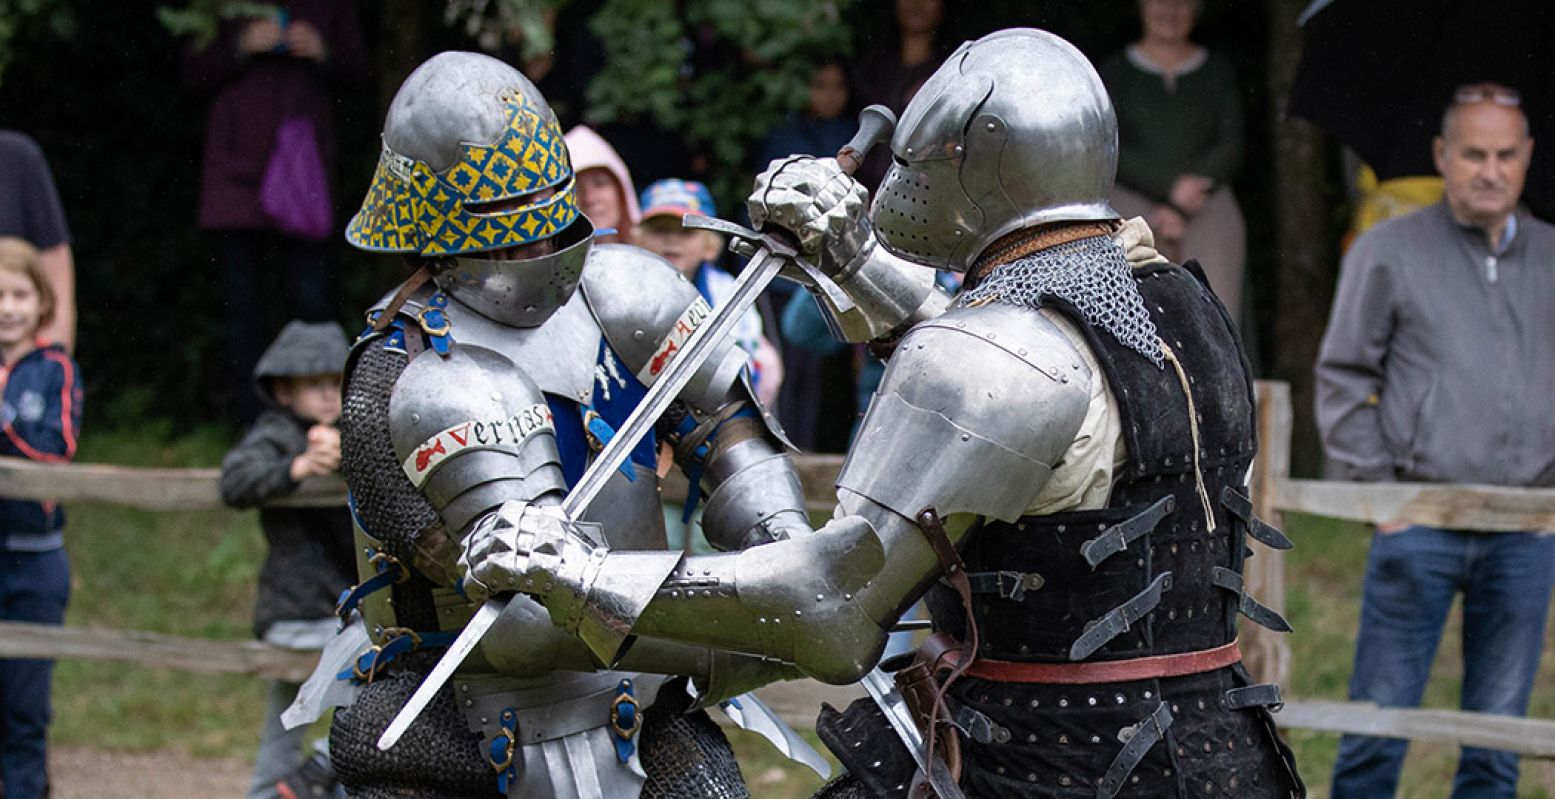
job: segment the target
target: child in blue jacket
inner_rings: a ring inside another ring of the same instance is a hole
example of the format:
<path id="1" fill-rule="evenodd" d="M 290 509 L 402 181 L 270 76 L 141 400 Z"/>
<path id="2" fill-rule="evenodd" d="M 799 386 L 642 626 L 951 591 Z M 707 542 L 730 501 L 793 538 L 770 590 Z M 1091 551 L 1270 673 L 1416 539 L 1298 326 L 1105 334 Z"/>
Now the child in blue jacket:
<path id="1" fill-rule="evenodd" d="M 38 337 L 38 330 L 52 319 L 55 300 L 32 245 L 16 237 L 0 237 L 0 424 L 0 455 L 57 463 L 69 461 L 75 454 L 82 402 L 78 368 L 63 348 Z M 0 620 L 62 625 L 69 593 L 69 565 L 63 545 L 64 511 L 54 502 L 0 499 Z M 0 781 L 7 799 L 33 799 L 47 794 L 46 735 L 51 716 L 50 692 L 53 661 L 37 659 L 0 659 Z"/>

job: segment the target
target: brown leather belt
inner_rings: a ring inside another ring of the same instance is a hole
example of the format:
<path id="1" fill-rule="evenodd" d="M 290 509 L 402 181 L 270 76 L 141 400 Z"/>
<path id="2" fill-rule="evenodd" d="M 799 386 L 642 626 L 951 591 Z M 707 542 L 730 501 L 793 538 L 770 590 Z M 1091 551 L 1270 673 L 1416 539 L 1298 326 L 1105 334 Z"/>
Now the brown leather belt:
<path id="1" fill-rule="evenodd" d="M 998 682 L 1045 684 L 1096 684 L 1182 676 L 1206 672 L 1234 664 L 1243 659 L 1236 640 L 1225 645 L 1207 650 L 1120 660 L 1073 663 L 1028 663 L 976 658 L 964 672 L 966 676 Z M 955 666 L 960 660 L 960 651 L 947 651 L 941 657 L 941 662 L 948 666 Z"/>

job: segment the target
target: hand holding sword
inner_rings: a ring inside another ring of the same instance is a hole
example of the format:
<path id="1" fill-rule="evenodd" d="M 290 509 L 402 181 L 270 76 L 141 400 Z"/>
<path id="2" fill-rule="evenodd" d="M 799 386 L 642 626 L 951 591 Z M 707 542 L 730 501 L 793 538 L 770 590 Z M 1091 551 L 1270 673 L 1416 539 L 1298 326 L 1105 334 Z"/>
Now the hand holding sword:
<path id="1" fill-rule="evenodd" d="M 777 233 L 759 233 L 728 223 L 704 217 L 687 217 L 686 226 L 702 226 L 732 235 L 732 249 L 751 256 L 730 297 L 696 328 L 632 413 L 602 450 L 557 509 L 535 513 L 537 520 L 553 522 L 554 529 L 567 531 L 576 526 L 585 511 L 619 465 L 674 400 L 720 341 L 727 337 L 760 293 L 786 265 L 815 281 L 823 280 L 826 274 L 799 257 L 799 250 Z M 501 614 L 509 598 L 497 594 L 484 603 L 377 741 L 379 750 L 387 750 L 395 744 Z M 874 144 L 889 137 L 895 125 L 895 115 L 882 106 L 872 106 L 860 114 L 860 131 L 838 154 L 846 163 L 842 169 L 856 168 L 862 156 Z M 545 583 L 544 575 L 528 575 L 518 561 L 527 560 L 523 541 L 517 539 L 510 554 L 515 568 L 501 570 L 514 578 L 511 586 L 494 579 L 486 583 L 497 590 L 539 587 L 529 578 L 537 576 Z M 554 543 L 559 546 L 588 546 L 568 533 Z M 828 264 L 828 253 L 819 253 L 823 267 Z"/>

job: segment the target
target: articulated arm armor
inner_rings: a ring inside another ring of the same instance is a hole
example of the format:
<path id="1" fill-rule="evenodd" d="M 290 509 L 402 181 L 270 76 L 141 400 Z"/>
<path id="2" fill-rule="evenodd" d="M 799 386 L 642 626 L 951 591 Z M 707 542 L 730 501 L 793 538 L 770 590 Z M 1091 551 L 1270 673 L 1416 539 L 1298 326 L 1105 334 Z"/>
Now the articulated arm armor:
<path id="1" fill-rule="evenodd" d="M 707 540 L 721 550 L 735 550 L 809 531 L 802 487 L 785 450 L 790 449 L 774 416 L 760 405 L 748 384 L 745 369 L 749 356 L 729 339 L 709 358 L 659 422 L 658 433 L 674 447 L 676 461 L 691 479 L 694 493 L 705 488 L 708 495 L 702 526 Z M 674 353 L 712 311 L 693 285 L 682 278 L 663 259 L 638 248 L 621 245 L 598 246 L 584 277 L 583 292 L 610 346 L 645 385 L 651 386 Z"/>
<path id="2" fill-rule="evenodd" d="M 472 574 L 496 590 L 515 589 L 539 596 L 556 623 L 568 630 L 614 630 L 614 642 L 637 634 L 748 653 L 792 664 L 811 677 L 835 683 L 853 682 L 879 658 L 887 628 L 936 576 L 939 562 L 913 517 L 928 506 L 945 518 L 951 539 L 958 542 L 978 516 L 1009 521 L 1018 518 L 1037 496 L 1085 417 L 1091 376 L 1061 332 L 1030 311 L 999 306 L 961 309 L 913 328 L 898 349 L 839 481 L 839 505 L 836 517 L 816 534 L 731 554 L 683 558 L 677 553 L 614 552 L 589 544 L 546 515 L 508 505 L 490 518 L 489 536 L 511 540 L 530 556 L 510 571 L 475 561 Z M 645 573 L 662 569 L 669 575 L 646 600 L 639 584 Z M 602 659 L 615 656 L 608 638 L 580 633 Z"/>

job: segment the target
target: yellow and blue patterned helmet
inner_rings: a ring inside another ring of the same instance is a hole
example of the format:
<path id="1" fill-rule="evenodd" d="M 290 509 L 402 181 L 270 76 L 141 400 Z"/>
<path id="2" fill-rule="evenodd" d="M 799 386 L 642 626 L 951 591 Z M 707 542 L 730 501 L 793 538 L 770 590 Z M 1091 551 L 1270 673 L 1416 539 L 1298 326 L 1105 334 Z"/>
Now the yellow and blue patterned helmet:
<path id="1" fill-rule="evenodd" d="M 537 89 L 514 68 L 491 57 L 473 53 L 449 52 L 432 57 L 408 77 L 391 104 L 384 127 L 379 165 L 362 206 L 349 224 L 345 235 L 350 243 L 363 250 L 440 257 L 496 251 L 552 238 L 580 220 L 569 153 L 556 117 Z"/>

